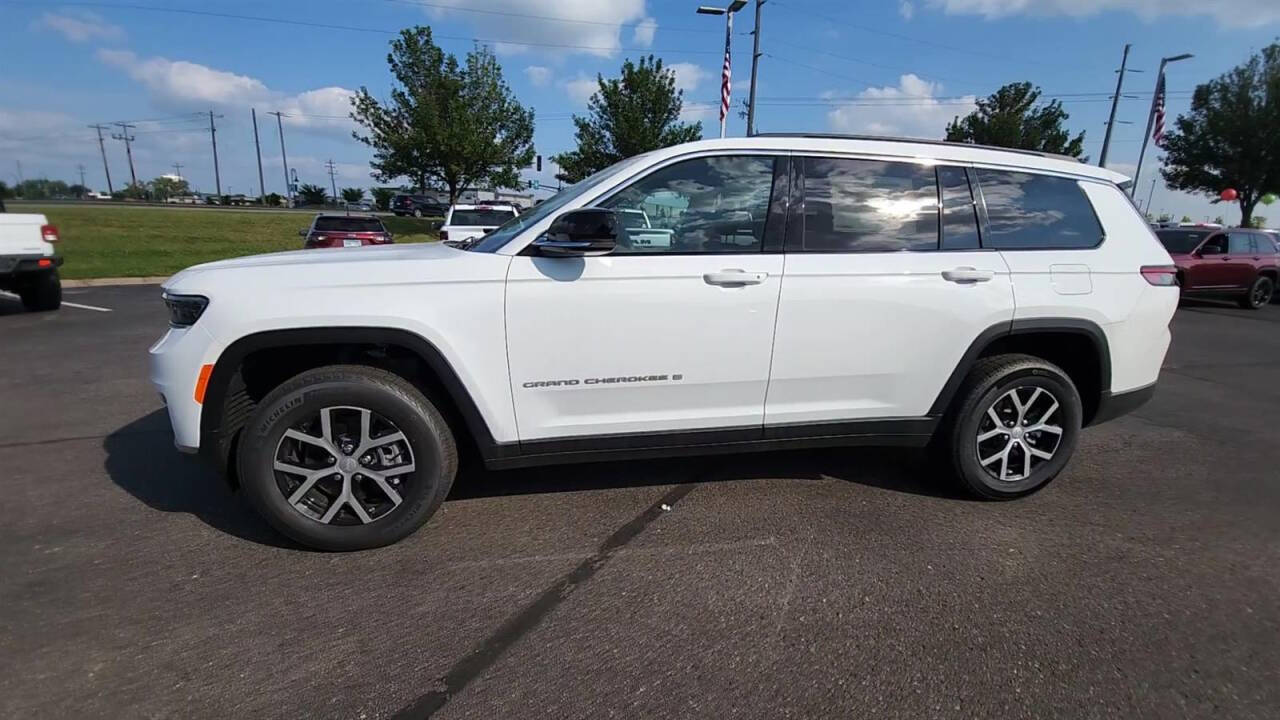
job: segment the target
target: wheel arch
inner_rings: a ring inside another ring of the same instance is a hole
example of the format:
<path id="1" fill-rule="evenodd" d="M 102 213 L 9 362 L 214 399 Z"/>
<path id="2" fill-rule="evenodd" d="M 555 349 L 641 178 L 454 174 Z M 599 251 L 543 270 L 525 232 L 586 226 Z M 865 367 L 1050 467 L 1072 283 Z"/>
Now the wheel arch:
<path id="1" fill-rule="evenodd" d="M 216 360 L 206 390 L 200 424 L 201 452 L 210 458 L 234 484 L 234 463 L 229 462 L 238 434 L 256 408 L 258 399 L 280 382 L 304 370 L 329 364 L 349 362 L 382 367 L 405 377 L 438 404 L 455 431 L 463 430 L 484 457 L 488 457 L 498 445 L 471 395 L 445 356 L 429 340 L 404 329 L 376 327 L 318 327 L 270 330 L 244 336 L 227 347 Z M 253 359 L 268 357 L 279 361 L 260 378 L 254 378 Z M 468 438 L 459 438 L 460 446 Z M 416 365 L 417 372 L 407 370 Z"/>
<path id="2" fill-rule="evenodd" d="M 1036 318 L 1032 319 L 1017 319 L 991 326 L 977 336 L 963 355 L 929 410 L 929 417 L 942 417 L 950 408 L 961 385 L 977 362 L 985 357 L 1010 352 L 1029 354 L 1057 364 L 1068 374 L 1080 393 L 1084 411 L 1084 425 L 1089 425 L 1095 416 L 1104 395 L 1109 393 L 1111 385 L 1111 359 L 1109 345 L 1105 333 L 1097 323 L 1080 318 Z"/>

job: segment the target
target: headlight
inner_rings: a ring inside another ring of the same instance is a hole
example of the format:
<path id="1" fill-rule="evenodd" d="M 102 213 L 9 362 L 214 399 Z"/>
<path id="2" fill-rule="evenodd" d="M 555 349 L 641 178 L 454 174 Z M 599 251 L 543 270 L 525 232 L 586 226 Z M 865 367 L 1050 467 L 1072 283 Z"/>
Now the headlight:
<path id="1" fill-rule="evenodd" d="M 195 295 L 179 295 L 166 293 L 162 296 L 169 311 L 170 321 L 170 326 L 176 328 L 184 328 L 189 327 L 197 321 L 207 307 L 209 301 L 206 297 Z"/>

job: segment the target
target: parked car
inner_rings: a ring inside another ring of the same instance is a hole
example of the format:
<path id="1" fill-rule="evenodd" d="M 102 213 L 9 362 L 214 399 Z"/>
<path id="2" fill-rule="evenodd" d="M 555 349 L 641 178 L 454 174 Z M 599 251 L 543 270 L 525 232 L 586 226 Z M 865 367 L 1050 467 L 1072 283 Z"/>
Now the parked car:
<path id="1" fill-rule="evenodd" d="M 0 201 L 0 290 L 16 293 L 27 310 L 36 311 L 57 310 L 61 305 L 62 293 L 58 269 L 64 260 L 55 253 L 55 244 L 60 240 L 57 228 L 49 223 L 44 214 L 7 213 Z"/>
<path id="2" fill-rule="evenodd" d="M 495 229 L 518 215 L 518 210 L 514 205 L 500 204 L 458 204 L 450 207 L 444 218 L 439 234 L 440 240 L 455 244 L 465 244 Z"/>
<path id="3" fill-rule="evenodd" d="M 376 211 L 375 205 L 370 200 L 362 200 L 354 202 L 345 202 L 345 209 L 349 212 L 359 212 L 372 213 Z"/>
<path id="4" fill-rule="evenodd" d="M 1274 237 L 1264 231 L 1236 228 L 1223 230 L 1215 227 L 1189 227 L 1159 230 L 1155 233 L 1173 259 L 1177 269 L 1178 282 L 1183 295 L 1215 295 L 1235 298 L 1240 306 L 1247 309 L 1257 309 L 1271 302 L 1280 273 L 1280 258 Z"/>
<path id="5" fill-rule="evenodd" d="M 403 194 L 394 195 L 389 206 L 395 215 L 402 216 L 427 217 L 425 216 L 443 217 L 448 208 L 447 203 L 441 203 L 433 198 L 425 195 Z"/>
<path id="6" fill-rule="evenodd" d="M 1174 265 L 1128 198 L 1125 176 L 1069 158 L 962 144 L 861 138 L 757 135 L 684 144 L 631 157 L 590 176 L 462 249 L 431 243 L 323 254 L 268 255 L 215 262 L 176 274 L 163 285 L 172 325 L 150 351 L 152 379 L 165 399 L 177 446 L 232 468 L 250 504 L 280 531 L 306 546 L 346 551 L 394 543 L 427 522 L 449 493 L 463 445 L 490 467 L 881 443 L 936 449 L 962 487 L 980 498 L 1011 499 L 1040 490 L 1063 471 L 1081 439 L 1081 430 L 1141 406 L 1154 393 L 1178 300 Z M 675 231 L 668 251 L 630 247 L 621 216 L 658 205 Z"/>
<path id="7" fill-rule="evenodd" d="M 379 218 L 366 215 L 342 215 L 320 214 L 315 216 L 310 226 L 298 232 L 304 239 L 304 249 L 354 247 L 389 244 L 393 242 L 393 237 Z"/>

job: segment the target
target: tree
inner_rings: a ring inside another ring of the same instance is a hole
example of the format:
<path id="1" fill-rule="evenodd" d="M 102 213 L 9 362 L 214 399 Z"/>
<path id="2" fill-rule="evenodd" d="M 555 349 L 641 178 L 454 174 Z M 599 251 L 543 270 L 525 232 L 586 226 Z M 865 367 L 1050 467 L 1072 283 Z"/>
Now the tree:
<path id="1" fill-rule="evenodd" d="M 1220 225 L 1224 225 L 1225 221 L 1223 217 L 1222 216 L 1218 216 L 1214 218 L 1213 222 L 1216 224 Z"/>
<path id="2" fill-rule="evenodd" d="M 675 73 L 651 55 L 640 59 L 638 64 L 627 59 L 621 67 L 621 77 L 605 80 L 601 74 L 597 76 L 598 89 L 590 98 L 587 117 L 573 115 L 577 148 L 550 158 L 561 168 L 556 177 L 571 184 L 623 159 L 653 150 L 699 139 L 702 134 L 701 123 L 684 123 L 679 121 L 683 103 L 683 91 L 675 89 Z"/>
<path id="3" fill-rule="evenodd" d="M 6 182 L 0 180 L 0 199 L 8 198 L 13 196 L 12 189 L 8 186 Z"/>
<path id="4" fill-rule="evenodd" d="M 63 197 L 69 195 L 69 185 L 61 180 L 50 180 L 46 178 L 31 178 L 18 183 L 15 188 L 16 196 L 29 200 Z"/>
<path id="5" fill-rule="evenodd" d="M 1189 113 L 1178 117 L 1171 132 L 1165 135 L 1165 158 L 1161 173 L 1170 188 L 1216 196 L 1225 189 L 1233 188 L 1237 191 L 1242 217 L 1241 226 L 1249 226 L 1254 209 L 1264 195 L 1280 188 L 1280 134 L 1274 131 L 1280 124 L 1280 43 L 1270 45 L 1238 67 L 1195 88 Z"/>
<path id="6" fill-rule="evenodd" d="M 1161 213 L 1158 218 L 1158 222 L 1165 223 L 1171 221 L 1172 218 L 1170 214 L 1166 213 Z"/>
<path id="7" fill-rule="evenodd" d="M 354 203 L 361 201 L 364 196 L 364 190 L 361 188 L 350 187 L 348 188 L 342 188 L 340 192 L 342 198 L 345 202 Z"/>
<path id="8" fill-rule="evenodd" d="M 395 188 L 383 187 L 374 187 L 371 191 L 376 208 L 383 211 L 390 210 L 390 203 L 392 198 L 399 191 Z"/>
<path id="9" fill-rule="evenodd" d="M 148 194 L 145 185 L 140 183 L 126 185 L 124 188 L 114 191 L 113 198 L 131 200 L 147 200 Z"/>
<path id="10" fill-rule="evenodd" d="M 79 184 L 73 184 L 69 186 L 68 191 L 77 198 L 82 198 L 89 192 L 89 188 Z"/>
<path id="11" fill-rule="evenodd" d="M 1267 218 L 1259 215 L 1254 215 L 1251 219 L 1251 224 L 1248 226 L 1257 229 L 1267 228 Z"/>
<path id="12" fill-rule="evenodd" d="M 1183 215 L 1180 222 L 1184 223 L 1188 223 L 1192 222 L 1192 218 L 1191 217 L 1187 215 Z"/>
<path id="13" fill-rule="evenodd" d="M 265 205 L 271 207 L 276 207 L 281 205 L 283 201 L 283 197 L 277 193 L 273 192 L 267 194 L 264 199 L 265 201 Z"/>
<path id="14" fill-rule="evenodd" d="M 503 78 L 501 68 L 490 49 L 478 47 L 468 54 L 462 67 L 454 55 L 446 53 L 434 44 L 430 28 L 420 26 L 402 30 L 386 59 L 395 81 L 388 101 L 383 105 L 363 86 L 352 99 L 352 119 L 364 127 L 364 132 L 353 132 L 353 137 L 374 149 L 373 174 L 379 181 L 388 182 L 399 176 L 409 177 L 423 189 L 433 185 L 447 187 L 451 204 L 466 190 L 480 183 L 494 188 L 519 186 L 519 170 L 533 163 L 534 111 L 519 104 Z"/>
<path id="15" fill-rule="evenodd" d="M 987 98 L 977 100 L 977 109 L 964 118 L 957 117 L 947 126 L 945 140 L 951 141 L 1039 151 L 1079 158 L 1083 154 L 1084 132 L 1072 138 L 1062 124 L 1069 118 L 1058 99 L 1036 106 L 1042 91 L 1028 82 L 1006 84 Z"/>
<path id="16" fill-rule="evenodd" d="M 156 178 L 149 183 L 149 188 L 153 199 L 160 201 L 173 197 L 190 194 L 190 188 L 187 180 L 184 179 L 161 176 Z"/>
<path id="17" fill-rule="evenodd" d="M 304 205 L 322 205 L 326 204 L 327 196 L 327 192 L 325 188 L 321 186 L 313 184 L 304 184 L 299 187 L 297 194 Z"/>

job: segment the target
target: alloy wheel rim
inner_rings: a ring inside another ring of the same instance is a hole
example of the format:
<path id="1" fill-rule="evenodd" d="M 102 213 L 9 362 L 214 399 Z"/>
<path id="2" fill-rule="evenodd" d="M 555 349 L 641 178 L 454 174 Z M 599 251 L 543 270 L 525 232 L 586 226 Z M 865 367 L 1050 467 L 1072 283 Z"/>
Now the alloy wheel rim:
<path id="1" fill-rule="evenodd" d="M 1007 391 L 999 396 L 986 410 L 976 432 L 975 446 L 979 464 L 992 478 L 1003 483 L 1021 482 L 1030 477 L 1036 469 L 1053 459 L 1062 441 L 1063 431 L 1060 418 L 1061 406 L 1057 398 L 1047 389 L 1036 386 L 1020 386 Z"/>
<path id="2" fill-rule="evenodd" d="M 1269 300 L 1270 289 L 1267 282 L 1259 282 L 1254 290 L 1252 300 L 1255 305 L 1260 306 Z"/>
<path id="3" fill-rule="evenodd" d="M 366 408 L 350 406 L 332 406 L 323 408 L 286 430 L 278 443 L 273 460 L 273 468 L 278 488 L 290 506 L 299 513 L 322 524 L 343 525 L 369 524 L 387 516 L 402 504 L 406 485 L 413 482 L 416 469 L 412 450 L 404 433 L 390 420 Z"/>

